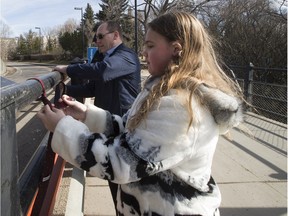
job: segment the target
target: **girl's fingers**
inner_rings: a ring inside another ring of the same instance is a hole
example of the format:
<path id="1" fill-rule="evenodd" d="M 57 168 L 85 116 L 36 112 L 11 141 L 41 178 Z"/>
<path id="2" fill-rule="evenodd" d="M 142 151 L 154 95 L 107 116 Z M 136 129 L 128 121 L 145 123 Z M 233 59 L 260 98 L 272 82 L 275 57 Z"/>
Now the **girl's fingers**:
<path id="1" fill-rule="evenodd" d="M 49 111 L 51 111 L 50 107 L 48 106 L 50 105 L 46 105 L 37 113 L 38 117 L 42 119 Z"/>
<path id="2" fill-rule="evenodd" d="M 51 109 L 49 105 L 48 104 L 44 106 L 43 109 L 43 113 L 47 113 L 47 112 L 51 111 Z"/>
<path id="3" fill-rule="evenodd" d="M 67 95 L 63 95 L 62 98 L 62 99 L 67 105 L 71 106 L 75 104 L 74 100 L 75 102 L 75 100 L 76 99 Z"/>
<path id="4" fill-rule="evenodd" d="M 55 108 L 54 104 L 52 107 L 52 111 L 49 105 L 48 104 L 44 106 L 39 112 L 41 114 L 45 115 L 46 113 L 46 115 L 52 112 L 57 112 L 60 110 L 56 108 Z"/>

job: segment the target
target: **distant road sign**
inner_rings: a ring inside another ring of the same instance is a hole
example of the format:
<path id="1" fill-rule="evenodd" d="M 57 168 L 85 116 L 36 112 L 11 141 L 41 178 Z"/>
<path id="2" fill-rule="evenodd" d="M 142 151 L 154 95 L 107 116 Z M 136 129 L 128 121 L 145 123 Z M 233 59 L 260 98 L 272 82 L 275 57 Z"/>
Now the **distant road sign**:
<path id="1" fill-rule="evenodd" d="M 87 53 L 88 63 L 91 63 L 92 60 L 94 55 L 96 52 L 98 48 L 96 47 L 88 47 L 87 49 Z"/>

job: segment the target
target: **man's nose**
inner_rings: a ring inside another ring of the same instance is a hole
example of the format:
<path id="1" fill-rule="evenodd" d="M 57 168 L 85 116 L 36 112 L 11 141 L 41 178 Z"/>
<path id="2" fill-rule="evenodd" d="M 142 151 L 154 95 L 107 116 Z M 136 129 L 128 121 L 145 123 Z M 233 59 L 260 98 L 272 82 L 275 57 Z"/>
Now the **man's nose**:
<path id="1" fill-rule="evenodd" d="M 141 53 L 142 56 L 147 57 L 147 53 L 144 49 Z"/>

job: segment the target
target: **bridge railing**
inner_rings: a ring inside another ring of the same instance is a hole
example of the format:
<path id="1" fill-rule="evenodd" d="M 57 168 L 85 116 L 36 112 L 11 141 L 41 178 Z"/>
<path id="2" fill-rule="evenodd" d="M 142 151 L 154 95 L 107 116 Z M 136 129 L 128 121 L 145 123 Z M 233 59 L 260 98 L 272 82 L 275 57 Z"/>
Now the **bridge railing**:
<path id="1" fill-rule="evenodd" d="M 246 66 L 229 66 L 236 79 L 243 91 L 247 101 L 252 104 L 253 108 L 249 110 L 258 114 L 274 120 L 279 122 L 287 124 L 287 69 L 256 67 L 252 64 Z"/>
<path id="2" fill-rule="evenodd" d="M 43 157 L 44 148 L 36 154 L 34 154 L 34 159 L 29 160 L 35 163 L 31 169 L 25 169 L 25 173 L 21 173 L 21 179 L 19 172 L 17 139 L 16 126 L 16 111 L 26 107 L 42 95 L 42 88 L 39 82 L 35 80 L 26 80 L 28 81 L 18 84 L 14 84 L 1 88 L 1 216 L 17 216 L 26 214 L 27 206 L 21 206 L 21 200 L 26 199 L 25 188 L 32 181 L 38 180 L 40 176 L 39 177 L 41 167 L 38 162 Z M 46 75 L 38 77 L 44 84 L 46 90 L 52 89 L 54 87 L 61 81 L 62 78 L 59 72 L 53 72 Z M 31 201 L 26 200 L 26 204 Z M 34 161 L 36 157 L 37 161 Z"/>

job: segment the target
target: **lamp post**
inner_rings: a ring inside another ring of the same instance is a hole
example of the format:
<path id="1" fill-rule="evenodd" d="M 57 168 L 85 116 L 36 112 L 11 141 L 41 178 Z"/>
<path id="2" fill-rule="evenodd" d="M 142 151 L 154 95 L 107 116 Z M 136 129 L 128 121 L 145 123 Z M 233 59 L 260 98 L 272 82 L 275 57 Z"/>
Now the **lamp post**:
<path id="1" fill-rule="evenodd" d="M 138 34 L 137 19 L 137 0 L 135 0 L 135 51 L 138 55 Z"/>
<path id="2" fill-rule="evenodd" d="M 19 37 L 15 37 L 15 38 L 17 45 L 17 53 L 19 49 Z"/>
<path id="3" fill-rule="evenodd" d="M 41 35 L 41 28 L 40 27 L 36 27 L 34 28 L 39 30 L 39 60 L 41 63 L 41 49 L 42 51 L 41 47 L 42 49 Z"/>
<path id="4" fill-rule="evenodd" d="M 83 8 L 81 7 L 74 7 L 74 10 L 81 10 L 81 17 L 82 31 L 82 59 L 84 59 L 84 27 L 83 12 Z"/>

